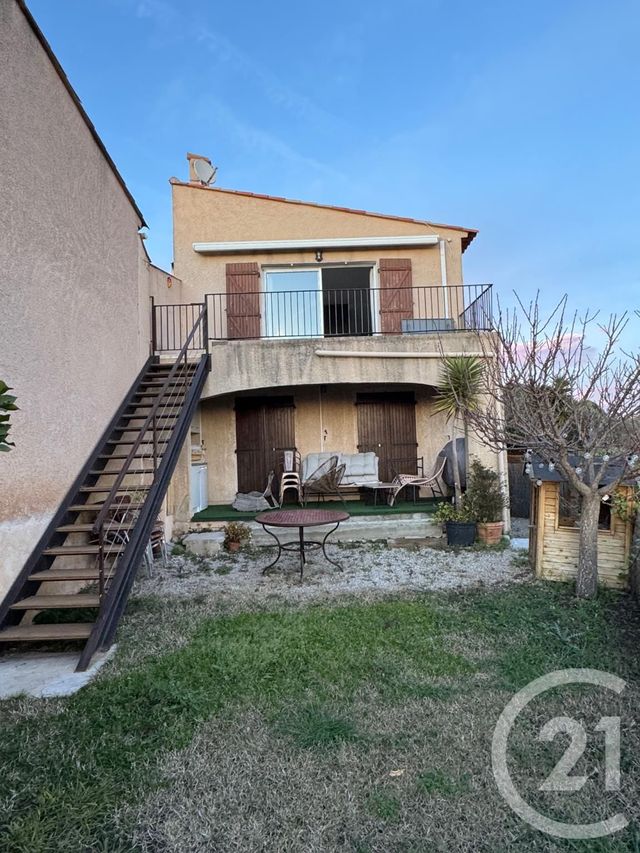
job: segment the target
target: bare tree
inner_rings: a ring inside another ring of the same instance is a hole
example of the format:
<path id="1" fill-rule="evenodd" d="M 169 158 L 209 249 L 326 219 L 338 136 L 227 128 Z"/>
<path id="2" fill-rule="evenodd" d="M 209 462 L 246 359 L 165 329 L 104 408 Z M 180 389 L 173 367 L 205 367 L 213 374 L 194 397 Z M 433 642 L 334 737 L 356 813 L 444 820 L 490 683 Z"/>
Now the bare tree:
<path id="1" fill-rule="evenodd" d="M 566 295 L 550 314 L 543 318 L 537 299 L 526 307 L 522 303 L 513 311 L 499 311 L 494 334 L 478 336 L 486 359 L 484 377 L 487 406 L 468 412 L 469 422 L 482 439 L 495 448 L 505 445 L 532 449 L 551 470 L 555 467 L 580 496 L 582 505 L 579 527 L 579 550 L 576 592 L 579 597 L 594 597 L 597 592 L 597 538 L 600 504 L 604 495 L 613 492 L 621 483 L 640 476 L 640 352 L 624 352 L 620 346 L 621 336 L 629 321 L 629 315 L 611 316 L 604 324 L 597 321 L 598 314 L 589 314 L 580 320 L 577 314 L 568 315 Z M 598 352 L 593 350 L 587 343 L 590 334 L 602 342 Z"/>

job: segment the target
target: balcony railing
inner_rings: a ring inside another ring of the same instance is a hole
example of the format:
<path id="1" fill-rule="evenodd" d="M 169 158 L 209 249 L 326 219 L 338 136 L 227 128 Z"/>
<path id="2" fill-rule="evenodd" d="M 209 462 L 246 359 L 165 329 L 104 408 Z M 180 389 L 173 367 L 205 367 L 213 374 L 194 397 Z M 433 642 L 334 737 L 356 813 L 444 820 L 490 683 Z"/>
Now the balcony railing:
<path id="1" fill-rule="evenodd" d="M 482 284 L 399 288 L 364 288 L 208 294 L 209 336 L 215 340 L 261 338 L 303 338 L 397 334 L 419 334 L 471 330 L 487 330 L 492 328 L 492 285 Z"/>
<path id="2" fill-rule="evenodd" d="M 395 334 L 408 335 L 490 330 L 492 326 L 492 284 L 394 288 L 366 288 L 220 293 L 206 294 L 208 328 L 205 333 L 209 340 L 282 339 L 370 336 Z M 154 311 L 154 330 L 156 351 L 179 349 L 183 341 L 183 332 L 189 327 L 197 303 L 185 305 L 156 305 Z M 205 340 L 194 341 L 195 348 L 205 348 Z"/>

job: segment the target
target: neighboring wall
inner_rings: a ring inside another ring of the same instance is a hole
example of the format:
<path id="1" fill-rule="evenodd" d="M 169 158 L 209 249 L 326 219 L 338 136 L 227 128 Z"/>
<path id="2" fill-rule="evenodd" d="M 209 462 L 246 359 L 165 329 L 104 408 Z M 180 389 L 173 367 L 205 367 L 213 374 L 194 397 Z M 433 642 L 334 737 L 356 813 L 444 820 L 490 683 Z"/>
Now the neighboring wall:
<path id="1" fill-rule="evenodd" d="M 0 598 L 6 590 L 148 355 L 148 286 L 149 272 L 138 233 L 142 220 L 45 49 L 17 0 L 0 2 L 0 174 L 0 255 L 3 261 L 0 282 L 0 377 L 13 387 L 20 410 L 12 416 L 15 448 L 0 457 Z"/>

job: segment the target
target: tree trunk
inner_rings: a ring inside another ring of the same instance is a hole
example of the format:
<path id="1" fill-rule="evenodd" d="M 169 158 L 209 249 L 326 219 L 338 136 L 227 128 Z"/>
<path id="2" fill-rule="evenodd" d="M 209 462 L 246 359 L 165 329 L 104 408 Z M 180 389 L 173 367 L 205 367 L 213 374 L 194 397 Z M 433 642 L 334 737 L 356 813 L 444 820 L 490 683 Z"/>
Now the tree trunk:
<path id="1" fill-rule="evenodd" d="M 576 593 L 579 598 L 594 598 L 597 593 L 598 572 L 597 565 L 598 550 L 597 546 L 598 526 L 600 507 L 600 496 L 596 491 L 582 497 L 582 504 L 579 534 L 578 566 L 576 584 Z"/>
<path id="2" fill-rule="evenodd" d="M 640 598 L 640 506 L 636 512 L 634 529 L 631 547 L 630 564 L 630 585 L 632 591 L 639 600 Z"/>
<path id="3" fill-rule="evenodd" d="M 456 507 L 460 507 L 462 496 L 462 492 L 460 480 L 460 474 L 456 433 L 455 424 L 452 424 L 452 456 L 454 480 L 455 501 Z"/>
<path id="4" fill-rule="evenodd" d="M 470 464 L 469 447 L 469 428 L 466 417 L 464 419 L 464 449 L 465 471 L 465 479 L 468 481 L 469 473 Z M 468 488 L 468 482 L 467 483 Z"/>

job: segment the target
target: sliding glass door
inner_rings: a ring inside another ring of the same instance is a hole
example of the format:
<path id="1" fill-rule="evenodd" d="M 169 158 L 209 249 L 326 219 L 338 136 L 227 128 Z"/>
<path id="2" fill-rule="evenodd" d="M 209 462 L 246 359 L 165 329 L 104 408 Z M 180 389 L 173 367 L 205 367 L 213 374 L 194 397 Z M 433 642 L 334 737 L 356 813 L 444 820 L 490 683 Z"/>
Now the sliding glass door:
<path id="1" fill-rule="evenodd" d="M 269 270 L 264 273 L 264 280 L 262 334 L 266 337 L 296 338 L 301 337 L 368 336 L 376 332 L 374 303 L 375 293 L 371 288 L 371 267 L 363 265 L 344 265 L 339 267 Z"/>
<path id="2" fill-rule="evenodd" d="M 321 269 L 284 270 L 265 272 L 264 313 L 264 335 L 268 337 L 284 337 L 289 338 L 323 336 L 323 317 Z"/>

